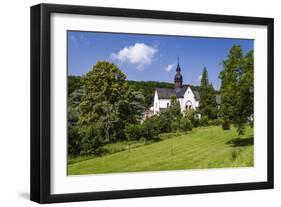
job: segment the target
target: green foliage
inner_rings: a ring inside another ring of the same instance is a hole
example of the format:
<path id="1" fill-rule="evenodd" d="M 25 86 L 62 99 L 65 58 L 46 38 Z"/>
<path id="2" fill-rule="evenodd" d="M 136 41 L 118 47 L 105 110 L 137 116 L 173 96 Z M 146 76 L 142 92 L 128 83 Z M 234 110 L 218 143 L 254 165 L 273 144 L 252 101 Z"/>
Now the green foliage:
<path id="1" fill-rule="evenodd" d="M 67 82 L 68 90 L 68 95 L 69 95 L 75 91 L 75 90 L 80 89 L 82 85 L 81 81 L 81 77 L 79 76 L 70 75 L 69 77 L 68 75 L 68 84 Z"/>
<path id="2" fill-rule="evenodd" d="M 81 134 L 78 136 L 82 137 L 81 142 L 81 148 L 80 155 L 90 155 L 94 154 L 97 155 L 101 154 L 100 146 L 103 144 L 103 140 L 100 134 L 100 129 L 94 124 L 90 124 L 92 125 L 83 126 L 85 127 L 80 128 L 79 133 Z"/>
<path id="3" fill-rule="evenodd" d="M 209 119 L 208 116 L 204 115 L 202 115 L 200 121 L 200 125 L 203 126 L 208 126 Z"/>
<path id="4" fill-rule="evenodd" d="M 182 115 L 179 101 L 176 98 L 176 96 L 172 96 L 171 99 L 171 104 L 167 112 L 171 121 L 171 130 L 174 131 L 181 130 L 181 120 L 183 115 Z"/>
<path id="5" fill-rule="evenodd" d="M 208 73 L 206 67 L 204 67 L 201 80 L 201 84 L 200 87 L 204 87 L 205 88 L 209 87 Z"/>
<path id="6" fill-rule="evenodd" d="M 115 110 L 113 105 L 106 101 L 104 101 L 104 102 L 96 104 L 98 111 L 100 116 L 99 117 L 96 121 L 96 122 L 98 126 L 101 130 L 102 137 L 103 137 L 105 142 L 112 142 L 116 141 L 118 136 L 119 136 L 118 132 L 120 132 L 122 128 L 122 120 L 119 119 L 118 115 Z M 120 125 L 121 123 L 121 127 Z"/>
<path id="7" fill-rule="evenodd" d="M 164 133 L 172 131 L 171 130 L 171 120 L 169 111 L 165 111 L 167 112 L 164 112 L 158 115 L 156 118 L 157 125 L 160 133 Z"/>
<path id="8" fill-rule="evenodd" d="M 127 126 L 126 124 L 125 131 L 125 135 L 128 141 L 129 140 L 139 140 L 142 136 L 142 126 L 138 124 L 128 124 Z"/>
<path id="9" fill-rule="evenodd" d="M 207 116 L 208 119 L 216 119 L 217 117 L 217 111 L 216 96 L 216 92 L 212 84 L 209 83 L 208 77 L 208 73 L 206 67 L 204 67 L 202 75 L 200 89 L 199 88 L 200 94 L 200 112 L 202 116 Z"/>
<path id="10" fill-rule="evenodd" d="M 158 140 L 159 138 L 159 134 L 160 132 L 157 124 L 156 117 L 156 115 L 145 120 L 141 126 L 142 130 L 142 137 L 147 140 Z"/>
<path id="11" fill-rule="evenodd" d="M 175 120 L 182 117 L 182 115 L 179 101 L 175 98 L 177 97 L 173 95 L 171 98 L 171 106 L 169 108 L 169 112 L 172 119 L 173 120 Z"/>
<path id="12" fill-rule="evenodd" d="M 93 69 L 86 74 L 82 78 L 82 82 L 84 90 L 85 91 L 80 106 L 80 123 L 90 123 L 99 120 L 99 117 L 103 115 L 104 110 L 110 110 L 115 113 L 118 113 L 118 107 L 121 101 L 126 101 L 127 93 L 129 88 L 125 80 L 126 76 L 121 70 L 112 63 L 106 62 L 97 62 Z M 108 108 L 110 104 L 111 109 Z"/>
<path id="13" fill-rule="evenodd" d="M 68 123 L 72 125 L 75 125 L 79 119 L 79 114 L 78 109 L 73 107 L 69 105 L 68 108 Z"/>
<path id="14" fill-rule="evenodd" d="M 186 109 L 185 114 L 184 116 L 188 118 L 191 122 L 193 127 L 199 127 L 200 125 L 200 120 L 197 116 L 196 112 L 192 109 L 191 110 L 187 110 Z"/>
<path id="15" fill-rule="evenodd" d="M 79 129 L 70 125 L 68 125 L 68 156 L 74 157 L 75 156 L 79 155 L 81 150 L 81 141 L 82 143 L 81 137 L 79 133 Z"/>
<path id="16" fill-rule="evenodd" d="M 103 61 L 104 62 L 97 62 L 93 69 L 83 76 L 81 81 L 82 81 L 84 91 L 79 108 L 80 115 L 78 124 L 82 126 L 85 125 L 87 126 L 95 123 L 100 130 L 100 135 L 106 143 L 114 142 L 125 138 L 124 130 L 126 123 L 138 123 L 145 108 L 144 105 L 144 97 L 140 92 L 132 90 L 129 86 L 125 75 L 115 64 Z"/>
<path id="17" fill-rule="evenodd" d="M 68 96 L 68 106 L 76 108 L 77 107 L 78 107 L 81 102 L 82 98 L 84 94 L 84 90 L 81 88 L 75 90 L 70 94 Z"/>
<path id="18" fill-rule="evenodd" d="M 138 91 L 134 91 L 130 88 L 128 92 L 128 94 L 127 101 L 123 101 L 119 106 L 119 110 L 120 118 L 130 123 L 139 123 L 143 115 L 143 113 L 145 110 L 145 99 L 142 93 Z"/>
<path id="19" fill-rule="evenodd" d="M 234 45 L 229 52 L 228 58 L 223 61 L 223 69 L 220 74 L 221 84 L 221 102 L 220 115 L 222 118 L 225 125 L 233 123 L 237 130 L 239 134 L 243 134 L 245 130 L 245 124 L 249 122 L 249 118 L 253 113 L 253 100 L 254 94 L 253 90 L 254 86 L 253 75 L 253 62 L 254 64 L 253 55 L 253 51 L 249 51 L 244 57 L 241 47 L 237 45 Z"/>
<path id="20" fill-rule="evenodd" d="M 209 126 L 216 125 L 221 125 L 222 123 L 223 122 L 219 119 L 212 119 L 214 120 L 209 120 L 208 123 Z"/>
<path id="21" fill-rule="evenodd" d="M 175 120 L 171 122 L 171 130 L 172 132 L 176 132 L 180 130 L 180 119 L 176 120 Z"/>
<path id="22" fill-rule="evenodd" d="M 191 131 L 193 127 L 192 123 L 188 117 L 183 117 L 181 120 L 180 126 L 182 131 Z"/>

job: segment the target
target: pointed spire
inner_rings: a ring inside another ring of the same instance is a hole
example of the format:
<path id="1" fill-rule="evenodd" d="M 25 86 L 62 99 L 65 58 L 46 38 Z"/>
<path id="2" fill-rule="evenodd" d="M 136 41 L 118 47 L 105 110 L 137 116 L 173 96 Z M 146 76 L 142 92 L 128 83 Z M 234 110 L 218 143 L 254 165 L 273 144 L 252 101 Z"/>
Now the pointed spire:
<path id="1" fill-rule="evenodd" d="M 182 71 L 181 70 L 179 63 L 179 55 L 177 59 L 178 61 L 178 62 L 176 70 L 178 72 Z"/>
<path id="2" fill-rule="evenodd" d="M 177 59 L 178 63 L 178 64 L 176 68 L 176 74 L 174 80 L 175 84 L 175 88 L 182 88 L 182 82 L 183 78 L 181 74 L 181 69 L 179 63 L 179 55 Z"/>

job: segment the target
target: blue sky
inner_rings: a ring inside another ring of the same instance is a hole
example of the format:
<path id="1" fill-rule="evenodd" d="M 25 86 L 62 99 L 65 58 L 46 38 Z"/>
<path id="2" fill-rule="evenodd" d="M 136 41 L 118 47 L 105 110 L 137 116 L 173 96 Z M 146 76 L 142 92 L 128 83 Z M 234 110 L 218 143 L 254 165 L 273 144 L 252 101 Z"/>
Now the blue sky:
<path id="1" fill-rule="evenodd" d="M 254 47 L 254 40 L 238 39 L 216 38 L 206 38 L 174 36 L 152 35 L 125 34 L 117 33 L 84 32 L 68 31 L 68 75 L 83 75 L 92 69 L 93 65 L 98 61 L 104 60 L 114 62 L 127 76 L 128 80 L 146 81 L 150 80 L 157 81 L 173 82 L 178 55 L 182 72 L 184 84 L 199 85 L 203 67 L 206 66 L 209 75 L 209 79 L 217 90 L 220 86 L 219 73 L 222 69 L 221 61 L 227 57 L 229 49 L 235 44 L 240 45 L 245 53 Z"/>

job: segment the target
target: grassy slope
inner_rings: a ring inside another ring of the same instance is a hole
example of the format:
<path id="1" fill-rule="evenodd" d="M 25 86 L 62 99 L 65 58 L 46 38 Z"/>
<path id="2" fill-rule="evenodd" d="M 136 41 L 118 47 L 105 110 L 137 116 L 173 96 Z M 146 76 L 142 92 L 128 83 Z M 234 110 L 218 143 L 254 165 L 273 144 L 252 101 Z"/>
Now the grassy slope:
<path id="1" fill-rule="evenodd" d="M 68 170 L 68 175 L 91 174 L 103 173 L 124 172 L 150 171 L 165 170 L 196 169 L 203 168 L 237 167 L 253 166 L 253 131 L 251 128 L 247 128 L 246 133 L 243 137 L 238 138 L 236 130 L 233 128 L 227 131 L 223 131 L 219 126 L 214 126 L 210 127 L 194 129 L 191 133 L 182 133 L 177 136 L 155 143 L 101 157 L 98 157 L 69 165 Z"/>

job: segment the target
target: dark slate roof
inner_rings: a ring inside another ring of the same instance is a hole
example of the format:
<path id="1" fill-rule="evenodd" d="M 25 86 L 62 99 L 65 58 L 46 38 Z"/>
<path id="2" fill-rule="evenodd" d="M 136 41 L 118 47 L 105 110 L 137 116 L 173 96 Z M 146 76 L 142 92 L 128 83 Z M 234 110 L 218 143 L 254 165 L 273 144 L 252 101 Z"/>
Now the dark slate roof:
<path id="1" fill-rule="evenodd" d="M 174 89 L 166 88 L 156 88 L 156 89 L 159 99 L 170 99 L 174 94 L 175 96 L 175 92 Z"/>
<path id="2" fill-rule="evenodd" d="M 195 99 L 198 100 L 200 100 L 200 96 L 199 91 L 193 90 L 193 94 L 195 95 Z"/>
<path id="3" fill-rule="evenodd" d="M 186 91 L 189 86 L 190 88 L 190 85 L 183 85 L 182 88 L 173 88 L 175 89 L 167 88 L 156 88 L 156 89 L 159 99 L 169 99 L 174 95 L 178 98 L 183 98 L 184 94 Z M 195 99 L 199 100 L 200 99 L 199 92 L 194 90 L 193 92 L 195 96 Z"/>

